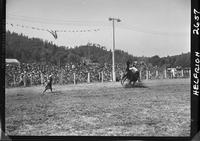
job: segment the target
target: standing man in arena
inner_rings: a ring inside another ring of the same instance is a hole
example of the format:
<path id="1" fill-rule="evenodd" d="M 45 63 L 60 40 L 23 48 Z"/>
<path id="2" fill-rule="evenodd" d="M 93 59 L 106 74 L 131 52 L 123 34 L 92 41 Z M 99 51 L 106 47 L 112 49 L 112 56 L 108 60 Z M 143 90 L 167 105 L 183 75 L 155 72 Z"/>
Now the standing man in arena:
<path id="1" fill-rule="evenodd" d="M 49 77 L 47 81 L 47 86 L 46 84 L 45 89 L 42 94 L 44 94 L 45 91 L 49 89 L 50 89 L 52 93 L 52 82 L 53 80 L 52 75 L 53 74 L 49 75 Z"/>

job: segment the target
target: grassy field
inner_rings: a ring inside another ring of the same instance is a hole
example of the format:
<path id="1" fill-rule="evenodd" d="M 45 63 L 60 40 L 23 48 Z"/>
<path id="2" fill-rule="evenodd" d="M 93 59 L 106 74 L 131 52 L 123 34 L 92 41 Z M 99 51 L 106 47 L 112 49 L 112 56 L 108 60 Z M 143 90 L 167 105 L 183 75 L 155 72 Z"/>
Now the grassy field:
<path id="1" fill-rule="evenodd" d="M 42 97 L 41 93 L 45 88 L 41 86 L 22 88 L 14 88 L 6 89 L 6 110 L 6 133 L 9 135 L 62 135 L 66 136 L 70 135 L 109 136 L 190 136 L 190 79 L 175 79 L 173 80 L 155 80 L 143 81 L 143 85 L 147 86 L 147 88 L 138 87 L 132 88 L 123 88 L 119 82 L 83 84 L 71 85 L 65 85 L 61 86 L 57 85 L 53 85 L 53 93 L 47 91 Z"/>

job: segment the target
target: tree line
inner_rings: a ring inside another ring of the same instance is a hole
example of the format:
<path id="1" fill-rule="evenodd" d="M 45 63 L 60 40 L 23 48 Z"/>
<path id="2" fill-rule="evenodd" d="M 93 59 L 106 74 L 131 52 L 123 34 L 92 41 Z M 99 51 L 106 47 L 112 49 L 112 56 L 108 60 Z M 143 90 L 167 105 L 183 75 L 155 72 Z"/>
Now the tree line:
<path id="1" fill-rule="evenodd" d="M 112 63 L 112 50 L 107 50 L 105 46 L 102 46 L 98 44 L 89 43 L 85 45 L 77 46 L 73 48 L 62 46 L 58 46 L 49 41 L 45 41 L 41 39 L 37 38 L 30 38 L 22 34 L 18 34 L 13 32 L 7 31 L 6 34 L 6 58 L 13 58 L 17 59 L 21 62 L 28 63 L 37 63 L 52 64 L 62 66 L 68 63 L 88 63 L 86 62 L 103 64 L 106 63 Z M 190 67 L 190 52 L 177 55 L 164 57 L 160 57 L 157 55 L 150 57 L 141 56 L 143 57 L 134 56 L 122 50 L 115 50 L 115 62 L 118 64 L 126 64 L 127 60 L 133 61 L 144 62 L 150 66 L 155 66 L 160 67 L 164 66 L 169 67 L 174 67 L 178 66 L 185 67 Z"/>

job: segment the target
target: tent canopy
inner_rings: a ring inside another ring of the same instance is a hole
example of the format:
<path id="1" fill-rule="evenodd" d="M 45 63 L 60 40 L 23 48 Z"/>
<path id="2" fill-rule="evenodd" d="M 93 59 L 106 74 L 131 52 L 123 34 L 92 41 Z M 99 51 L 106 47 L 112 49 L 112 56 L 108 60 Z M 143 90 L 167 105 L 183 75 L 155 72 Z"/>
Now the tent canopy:
<path id="1" fill-rule="evenodd" d="M 6 64 L 20 64 L 20 62 L 16 59 L 6 59 Z"/>

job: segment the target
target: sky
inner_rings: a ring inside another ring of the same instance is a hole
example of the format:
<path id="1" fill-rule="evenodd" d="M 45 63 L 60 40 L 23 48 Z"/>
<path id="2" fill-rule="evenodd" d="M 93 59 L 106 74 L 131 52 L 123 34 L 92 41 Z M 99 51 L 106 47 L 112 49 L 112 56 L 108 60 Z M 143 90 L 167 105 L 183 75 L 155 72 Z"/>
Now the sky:
<path id="1" fill-rule="evenodd" d="M 115 49 L 119 49 L 125 51 L 134 56 L 146 56 L 150 57 L 158 54 L 161 57 L 181 54 L 182 53 L 186 53 L 190 51 L 190 18 L 191 4 L 190 0 L 7 0 L 6 9 L 6 30 L 10 30 L 12 32 L 21 33 L 29 37 L 34 37 L 49 41 L 59 46 L 73 47 L 75 46 L 86 45 L 88 42 L 98 44 L 105 46 L 108 50 L 112 49 L 113 43 L 112 22 L 107 19 L 110 17 L 115 18 L 119 18 L 122 22 L 115 22 Z M 39 29 L 45 29 L 54 31 L 57 30 L 57 40 L 48 31 L 36 30 L 29 27 L 35 27 Z M 60 32 L 64 30 L 67 32 Z M 29 28 L 23 28 L 27 26 Z"/>

